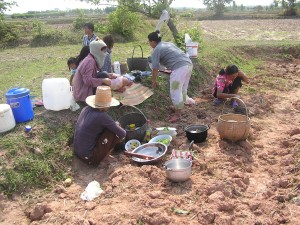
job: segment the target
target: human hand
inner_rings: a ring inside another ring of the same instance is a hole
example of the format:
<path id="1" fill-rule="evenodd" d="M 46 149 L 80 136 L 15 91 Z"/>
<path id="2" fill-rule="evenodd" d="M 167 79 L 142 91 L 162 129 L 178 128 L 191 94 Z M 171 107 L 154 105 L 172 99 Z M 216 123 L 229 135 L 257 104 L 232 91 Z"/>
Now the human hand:
<path id="1" fill-rule="evenodd" d="M 102 81 L 103 83 L 109 86 L 111 86 L 111 80 L 108 78 L 104 78 Z"/>

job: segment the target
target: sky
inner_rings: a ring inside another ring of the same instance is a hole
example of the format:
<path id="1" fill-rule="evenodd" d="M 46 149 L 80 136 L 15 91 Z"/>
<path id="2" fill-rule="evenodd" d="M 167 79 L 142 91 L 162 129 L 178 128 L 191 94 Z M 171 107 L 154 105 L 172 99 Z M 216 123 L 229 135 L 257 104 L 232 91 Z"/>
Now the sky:
<path id="1" fill-rule="evenodd" d="M 39 11 L 52 10 L 56 9 L 63 10 L 81 8 L 88 9 L 93 8 L 97 8 L 97 6 L 76 0 L 15 0 L 19 6 L 12 7 L 10 11 L 6 11 L 5 14 L 20 13 L 25 13 L 29 11 Z M 201 0 L 175 0 L 171 7 L 185 7 L 204 8 Z M 255 5 L 270 5 L 274 0 L 235 0 L 237 5 L 243 4 L 244 6 Z"/>

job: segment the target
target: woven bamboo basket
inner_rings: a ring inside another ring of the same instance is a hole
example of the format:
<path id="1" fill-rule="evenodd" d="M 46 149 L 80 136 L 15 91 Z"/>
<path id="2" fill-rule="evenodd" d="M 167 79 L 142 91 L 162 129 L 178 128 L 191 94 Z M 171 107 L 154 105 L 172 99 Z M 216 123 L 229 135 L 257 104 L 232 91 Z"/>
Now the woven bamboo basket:
<path id="1" fill-rule="evenodd" d="M 241 99 L 237 98 L 234 99 L 238 99 L 239 102 L 243 103 L 246 109 L 246 115 L 236 114 L 231 113 L 227 114 L 224 114 L 224 108 L 225 104 L 228 100 L 224 102 L 223 108 L 222 111 L 222 115 L 219 116 L 218 120 L 217 129 L 219 133 L 221 139 L 225 139 L 234 142 L 247 139 L 248 136 L 250 132 L 250 119 L 248 115 L 248 111 L 245 104 Z"/>

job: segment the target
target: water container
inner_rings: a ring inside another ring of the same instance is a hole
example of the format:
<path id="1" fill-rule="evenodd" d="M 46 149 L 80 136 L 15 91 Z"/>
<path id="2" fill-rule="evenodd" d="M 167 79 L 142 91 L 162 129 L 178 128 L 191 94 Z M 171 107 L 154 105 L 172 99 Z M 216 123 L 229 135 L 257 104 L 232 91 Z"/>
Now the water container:
<path id="1" fill-rule="evenodd" d="M 0 104 L 0 133 L 2 133 L 10 130 L 14 128 L 16 124 L 14 116 L 11 108 L 10 105 L 6 104 Z"/>
<path id="2" fill-rule="evenodd" d="M 198 55 L 198 43 L 196 42 L 189 42 L 191 43 L 187 43 L 186 46 L 186 51 L 190 58 L 196 58 Z"/>
<path id="3" fill-rule="evenodd" d="M 114 73 L 120 75 L 121 75 L 121 73 L 120 62 L 116 61 L 115 63 L 114 61 Z"/>
<path id="4" fill-rule="evenodd" d="M 7 104 L 9 104 L 12 110 L 16 123 L 19 123 L 28 121 L 33 119 L 34 118 L 34 114 L 32 104 L 30 97 L 30 90 L 25 88 L 14 88 L 9 90 L 6 94 Z"/>
<path id="5" fill-rule="evenodd" d="M 71 90 L 70 83 L 67 78 L 48 78 L 43 80 L 42 85 L 42 89 L 43 101 L 44 107 L 48 110 L 61 111 L 59 110 L 69 109 L 71 104 L 71 100 L 72 94 Z"/>

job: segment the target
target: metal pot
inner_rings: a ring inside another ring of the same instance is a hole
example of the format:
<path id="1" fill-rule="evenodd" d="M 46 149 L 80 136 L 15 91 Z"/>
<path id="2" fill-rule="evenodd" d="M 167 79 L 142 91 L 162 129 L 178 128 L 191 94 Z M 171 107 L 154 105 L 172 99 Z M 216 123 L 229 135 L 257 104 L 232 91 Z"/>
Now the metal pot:
<path id="1" fill-rule="evenodd" d="M 190 125 L 185 128 L 186 135 L 189 141 L 194 141 L 194 143 L 200 143 L 205 141 L 207 137 L 208 133 L 209 126 L 207 125 Z"/>
<path id="2" fill-rule="evenodd" d="M 191 174 L 191 170 L 192 162 L 189 160 L 180 158 L 178 159 L 172 159 L 166 162 L 164 166 L 166 170 L 166 174 L 167 178 L 175 182 L 182 182 L 188 180 Z"/>

